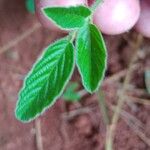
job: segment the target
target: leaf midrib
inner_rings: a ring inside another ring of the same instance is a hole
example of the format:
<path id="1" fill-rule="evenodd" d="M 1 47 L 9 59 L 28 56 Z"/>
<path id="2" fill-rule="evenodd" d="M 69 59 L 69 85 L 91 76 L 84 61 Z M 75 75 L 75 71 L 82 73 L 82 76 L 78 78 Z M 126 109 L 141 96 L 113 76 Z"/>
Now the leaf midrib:
<path id="1" fill-rule="evenodd" d="M 23 102 L 25 103 L 21 105 L 17 110 L 17 112 L 23 109 L 21 108 L 25 108 L 24 107 L 28 102 L 28 104 L 32 103 L 32 101 L 38 97 L 39 97 L 40 94 L 39 94 L 41 91 L 43 87 L 44 89 L 44 86 L 50 76 L 52 71 L 54 70 L 52 68 L 51 73 L 50 71 L 48 78 L 47 76 L 47 80 L 45 80 L 45 81 L 40 88 L 39 92 L 38 93 L 33 100 Z M 59 61 L 58 60 L 55 65 L 56 67 L 59 62 L 62 56 L 63 58 L 64 55 L 64 54 L 60 56 Z M 67 47 L 70 43 L 67 43 L 64 50 L 65 52 Z M 54 66 L 53 68 L 55 68 Z"/>

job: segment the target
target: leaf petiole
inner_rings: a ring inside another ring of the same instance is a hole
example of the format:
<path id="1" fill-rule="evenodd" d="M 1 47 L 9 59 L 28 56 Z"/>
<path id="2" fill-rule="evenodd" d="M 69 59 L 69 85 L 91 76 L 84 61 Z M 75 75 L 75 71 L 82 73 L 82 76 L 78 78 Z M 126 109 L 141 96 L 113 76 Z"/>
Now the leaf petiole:
<path id="1" fill-rule="evenodd" d="M 94 12 L 100 4 L 101 2 L 102 4 L 103 0 L 95 0 L 94 4 L 91 6 L 91 11 Z"/>
<path id="2" fill-rule="evenodd" d="M 69 36 L 69 40 L 71 43 L 74 42 L 75 39 L 77 35 L 77 30 L 70 32 Z"/>

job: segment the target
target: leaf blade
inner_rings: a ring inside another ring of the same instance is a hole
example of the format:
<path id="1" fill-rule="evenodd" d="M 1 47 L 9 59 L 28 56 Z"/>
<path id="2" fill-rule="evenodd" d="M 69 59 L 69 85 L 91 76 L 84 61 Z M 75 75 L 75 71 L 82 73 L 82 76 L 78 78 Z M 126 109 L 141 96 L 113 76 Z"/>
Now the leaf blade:
<path id="1" fill-rule="evenodd" d="M 37 62 L 25 80 L 24 85 L 21 91 L 20 90 L 19 99 L 16 108 L 16 115 L 17 119 L 22 121 L 24 122 L 28 122 L 32 120 L 43 112 L 49 107 L 53 105 L 57 98 L 62 94 L 63 90 L 71 76 L 73 71 L 74 65 L 74 58 L 73 45 L 68 40 L 64 39 L 63 39 L 56 42 L 48 47 L 43 54 L 43 55 Z"/>
<path id="2" fill-rule="evenodd" d="M 77 66 L 80 74 L 82 78 L 82 82 L 87 91 L 91 93 L 95 92 L 98 88 L 102 80 L 103 80 L 106 68 L 107 60 L 107 54 L 105 44 L 102 36 L 98 30 L 95 25 L 91 24 L 86 24 L 85 26 L 80 29 L 77 38 L 77 43 L 76 41 L 77 51 Z"/>
<path id="3" fill-rule="evenodd" d="M 86 20 L 91 14 L 91 10 L 86 7 L 82 6 L 72 6 L 70 7 L 48 7 L 43 9 L 43 12 L 46 17 L 52 21 L 61 28 L 68 30 L 69 29 L 74 29 L 79 28 L 83 26 Z"/>

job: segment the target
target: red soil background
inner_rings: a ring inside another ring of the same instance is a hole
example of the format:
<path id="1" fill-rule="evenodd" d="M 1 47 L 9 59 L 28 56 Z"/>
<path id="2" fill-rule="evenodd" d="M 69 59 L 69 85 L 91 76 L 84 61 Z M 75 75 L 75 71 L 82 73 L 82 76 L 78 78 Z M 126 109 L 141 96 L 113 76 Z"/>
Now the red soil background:
<path id="1" fill-rule="evenodd" d="M 14 111 L 18 92 L 22 84 L 22 80 L 44 48 L 51 42 L 57 39 L 58 37 L 64 35 L 58 35 L 41 27 L 39 29 L 13 47 L 2 53 L 0 51 L 0 150 L 37 150 L 35 123 L 34 121 L 27 124 L 22 124 L 21 122 L 17 121 L 14 115 Z M 96 95 L 92 96 L 88 95 L 82 99 L 81 102 L 75 103 L 73 104 L 67 103 L 60 99 L 52 108 L 47 110 L 40 118 L 41 122 L 41 128 L 44 150 L 104 150 L 104 143 L 106 130 L 98 104 L 98 100 Z M 7 43 L 19 36 L 27 30 L 33 27 L 38 21 L 34 15 L 28 13 L 25 8 L 24 0 L 0 0 L 0 47 L 7 45 Z M 107 78 L 110 78 L 114 74 L 118 73 L 126 68 L 133 53 L 133 49 L 128 42 L 135 33 L 133 32 L 118 36 L 105 36 L 108 49 L 109 58 L 108 65 Z M 150 97 L 146 92 L 144 80 L 144 72 L 146 68 L 149 68 L 150 64 L 150 43 L 149 39 L 144 39 L 138 58 L 138 62 L 137 63 L 139 67 L 134 71 L 131 84 L 128 92 L 133 96 L 143 99 L 150 99 Z M 114 144 L 115 142 L 115 150 L 149 150 L 150 148 L 146 142 L 140 138 L 136 130 L 129 125 L 130 119 L 126 122 L 121 118 L 117 126 L 116 134 Z M 142 131 L 150 142 L 150 121 L 149 117 L 150 113 L 150 105 L 146 103 L 146 105 L 135 103 L 131 100 L 130 105 L 125 105 L 123 109 L 137 118 L 142 124 L 144 129 Z M 117 100 L 117 92 L 122 86 L 122 78 L 117 81 L 111 81 L 110 83 L 103 85 L 103 90 L 105 93 L 105 99 L 110 104 L 115 104 Z M 81 113 L 68 120 L 66 120 L 61 116 L 66 112 L 80 108 L 88 107 L 90 111 L 86 113 Z M 72 79 L 80 82 L 80 78 L 76 70 Z"/>

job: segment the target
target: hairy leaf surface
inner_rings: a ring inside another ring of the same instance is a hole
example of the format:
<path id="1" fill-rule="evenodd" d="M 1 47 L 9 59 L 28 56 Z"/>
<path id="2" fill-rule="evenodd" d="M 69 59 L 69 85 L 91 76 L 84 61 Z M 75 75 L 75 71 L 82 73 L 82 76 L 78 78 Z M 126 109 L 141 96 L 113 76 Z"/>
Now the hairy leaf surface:
<path id="1" fill-rule="evenodd" d="M 60 95 L 62 92 L 68 80 L 69 80 L 73 70 L 74 62 L 74 58 L 73 45 L 68 40 L 64 38 L 56 42 L 48 47 L 45 51 L 42 56 L 33 67 L 29 74 L 25 80 L 24 85 L 19 95 L 19 100 L 17 104 L 16 111 L 16 117 L 20 120 L 24 122 L 30 121 L 43 112 L 47 107 L 51 106 Z"/>
<path id="2" fill-rule="evenodd" d="M 95 25 L 91 24 L 86 24 L 86 25 L 82 27 L 79 31 L 77 38 L 77 44 L 76 42 L 77 50 L 77 65 L 80 73 L 82 77 L 82 80 L 83 84 L 87 91 L 88 91 L 91 93 L 97 90 L 104 76 L 104 75 L 106 68 L 107 56 L 105 44 L 103 38 L 101 34 L 98 30 Z"/>
<path id="3" fill-rule="evenodd" d="M 73 6 L 71 7 L 48 7 L 43 9 L 44 15 L 48 17 L 48 19 L 52 20 L 55 23 L 59 26 L 64 29 L 73 29 L 78 28 L 83 26 L 85 22 L 87 17 L 91 15 L 91 12 L 89 8 L 82 6 Z"/>

